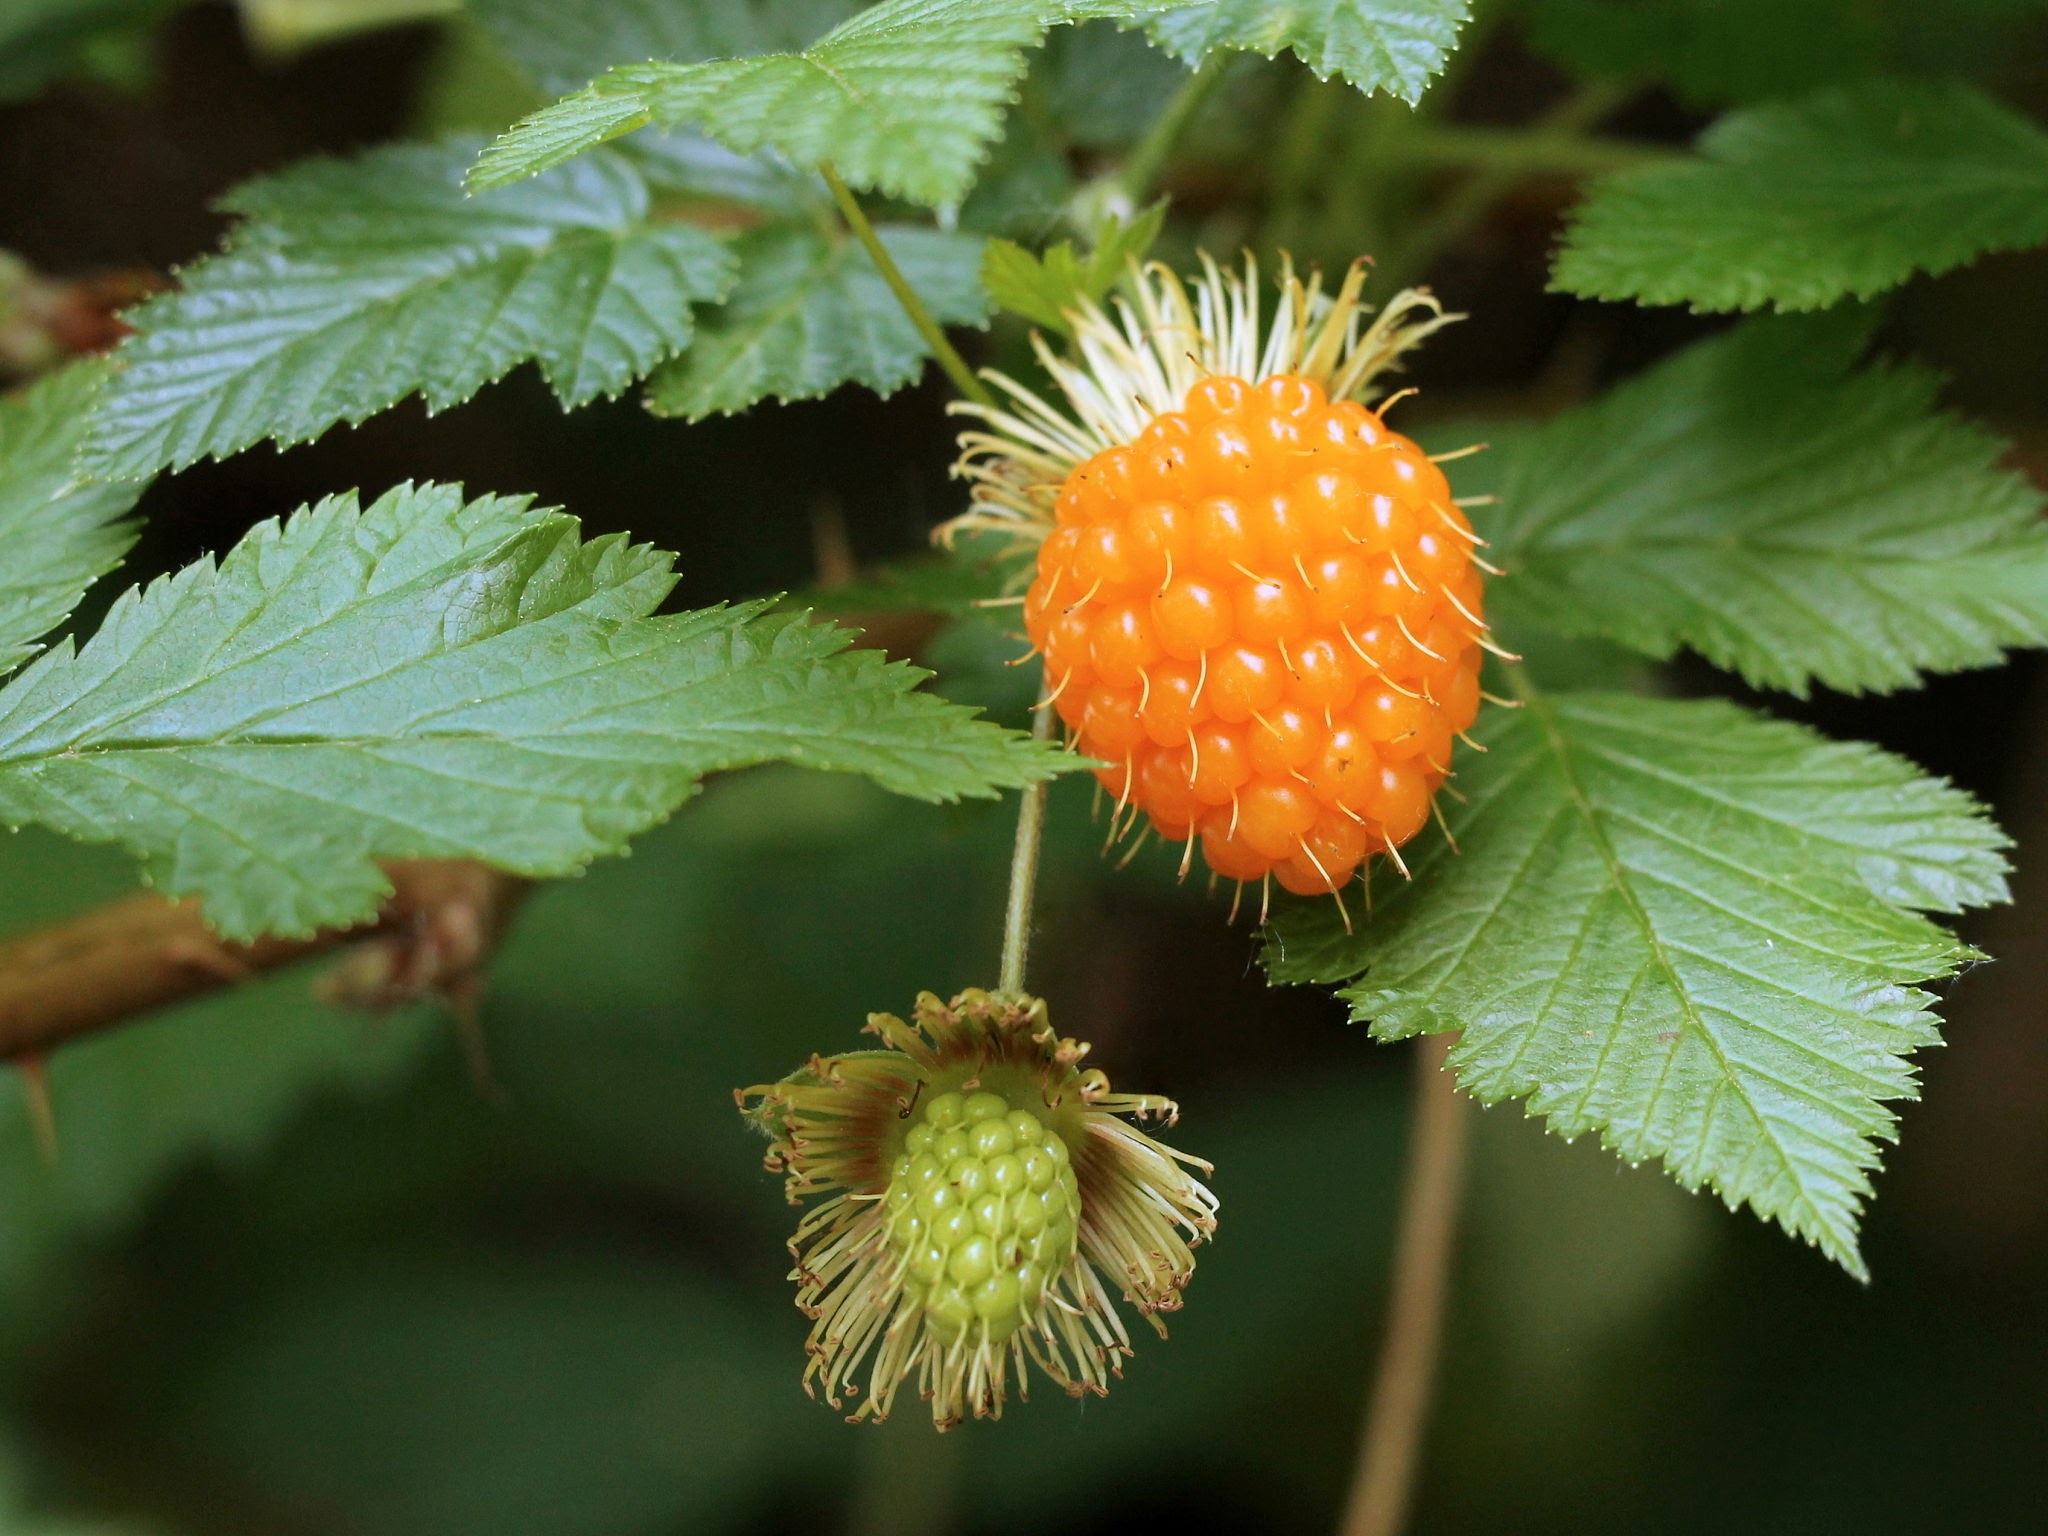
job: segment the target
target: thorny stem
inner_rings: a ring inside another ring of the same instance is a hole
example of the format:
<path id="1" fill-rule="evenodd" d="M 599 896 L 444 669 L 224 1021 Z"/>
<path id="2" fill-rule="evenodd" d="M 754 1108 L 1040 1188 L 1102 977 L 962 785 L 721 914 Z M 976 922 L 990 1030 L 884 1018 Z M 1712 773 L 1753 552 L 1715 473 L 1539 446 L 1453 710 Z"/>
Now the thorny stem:
<path id="1" fill-rule="evenodd" d="M 1226 53 L 1214 53 L 1181 84 L 1127 158 L 1118 179 L 1124 193 L 1135 205 L 1145 202 L 1180 137 L 1223 78 L 1229 62 Z"/>
<path id="2" fill-rule="evenodd" d="M 868 255 L 880 275 L 955 387 L 967 398 L 991 410 L 998 404 L 955 348 L 891 256 L 853 194 L 829 165 L 819 167 L 844 221 Z"/>
<path id="3" fill-rule="evenodd" d="M 1453 1037 L 1439 1033 L 1419 1040 L 1414 1062 L 1413 1118 L 1401 1202 L 1385 1336 L 1339 1536 L 1398 1536 L 1405 1526 L 1431 1401 L 1452 1258 L 1467 1139 L 1467 1115 L 1445 1065 Z"/>
<path id="4" fill-rule="evenodd" d="M 1022 790 L 1016 836 L 1013 848 L 998 984 L 998 990 L 1011 994 L 1023 990 L 1047 797 L 1047 785 L 1041 781 Z M 1050 704 L 1041 704 L 1035 709 L 1031 733 L 1034 740 L 1043 741 L 1051 738 L 1054 711 Z"/>

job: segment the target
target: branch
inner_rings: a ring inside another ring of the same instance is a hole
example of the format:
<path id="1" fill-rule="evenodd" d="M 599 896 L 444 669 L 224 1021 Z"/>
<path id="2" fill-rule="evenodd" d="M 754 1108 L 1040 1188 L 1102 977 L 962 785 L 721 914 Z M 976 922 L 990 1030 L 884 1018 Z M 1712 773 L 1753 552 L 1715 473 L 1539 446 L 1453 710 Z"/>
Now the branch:
<path id="1" fill-rule="evenodd" d="M 305 939 L 263 939 L 247 945 L 228 943 L 208 929 L 195 903 L 139 893 L 0 943 L 0 1059 L 34 1058 L 71 1039 L 324 953 L 352 950 L 322 988 L 336 1002 L 382 1008 L 435 992 L 459 1003 L 472 995 L 479 970 L 502 938 L 531 883 L 468 861 L 401 861 L 385 867 L 395 889 L 374 921 L 351 928 L 327 930 Z"/>
<path id="2" fill-rule="evenodd" d="M 1463 1177 L 1469 1117 L 1445 1063 L 1454 1037 L 1438 1033 L 1419 1040 L 1414 1057 L 1414 1119 L 1410 1130 L 1385 1336 L 1339 1536 L 1399 1536 L 1405 1529 L 1433 1395 Z"/>

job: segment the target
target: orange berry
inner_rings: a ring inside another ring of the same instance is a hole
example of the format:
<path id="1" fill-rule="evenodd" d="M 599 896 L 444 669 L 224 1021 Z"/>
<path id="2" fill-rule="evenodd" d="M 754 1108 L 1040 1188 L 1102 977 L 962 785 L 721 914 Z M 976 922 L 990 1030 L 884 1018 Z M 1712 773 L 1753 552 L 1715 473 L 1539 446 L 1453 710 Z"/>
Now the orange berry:
<path id="1" fill-rule="evenodd" d="M 1368 859 L 1416 835 L 1450 766 L 1454 739 L 1477 715 L 1482 582 L 1472 563 L 1469 530 L 1437 465 L 1360 404 L 1329 401 L 1315 380 L 1287 374 L 1260 381 L 1208 376 L 1188 390 L 1181 410 L 1159 413 L 1131 443 L 1083 461 L 1061 486 L 1022 616 L 1081 751 L 1109 765 L 1097 773 L 1109 794 L 1133 801 L 1164 837 L 1199 840 L 1209 868 L 1236 881 L 1272 878 L 1305 895 L 1341 889 Z"/>
<path id="2" fill-rule="evenodd" d="M 1319 749 L 1324 731 L 1321 721 L 1292 706 L 1284 705 L 1271 713 L 1259 715 L 1248 729 L 1248 754 L 1253 770 L 1261 776 L 1276 779 L 1289 778 L 1311 761 Z"/>
<path id="3" fill-rule="evenodd" d="M 1243 501 L 1235 496 L 1217 496 L 1203 502 L 1196 509 L 1196 556 L 1204 570 L 1214 574 L 1232 570 L 1256 556 L 1255 545 L 1247 509 Z"/>
<path id="4" fill-rule="evenodd" d="M 1314 827 L 1319 809 L 1314 797 L 1303 787 L 1276 779 L 1260 778 L 1250 781 L 1239 794 L 1239 835 L 1246 844 L 1277 862 L 1293 855 L 1302 836 Z"/>
<path id="5" fill-rule="evenodd" d="M 1363 601 L 1365 611 L 1376 617 L 1390 617 L 1403 613 L 1413 605 L 1411 600 L 1415 595 L 1406 578 L 1389 563 L 1382 562 L 1369 574 Z"/>
<path id="6" fill-rule="evenodd" d="M 1135 573 L 1134 548 L 1138 540 L 1129 528 L 1112 522 L 1090 525 L 1076 543 L 1072 557 L 1073 567 L 1086 588 L 1123 585 L 1131 581 Z"/>
<path id="7" fill-rule="evenodd" d="M 1253 444 L 1242 424 L 1243 416 L 1239 413 L 1212 421 L 1196 431 L 1190 443 L 1189 473 L 1212 495 L 1241 494 L 1254 489 L 1253 478 L 1258 456 Z"/>
<path id="8" fill-rule="evenodd" d="M 1159 657 L 1159 648 L 1154 624 L 1145 607 L 1129 603 L 1116 605 L 1105 612 L 1093 627 L 1089 655 L 1095 674 L 1100 681 L 1114 688 L 1142 686 L 1146 667 Z"/>
<path id="9" fill-rule="evenodd" d="M 1333 711 L 1349 702 L 1357 691 L 1359 664 L 1350 649 L 1341 643 L 1319 636 L 1292 648 L 1290 696 L 1310 711 L 1327 709 Z"/>
<path id="10" fill-rule="evenodd" d="M 1241 787 L 1253 779 L 1254 769 L 1247 756 L 1243 732 L 1211 721 L 1194 728 L 1191 733 L 1189 786 L 1195 798 L 1208 805 L 1229 806 Z"/>
<path id="11" fill-rule="evenodd" d="M 1159 642 L 1166 654 L 1185 660 L 1197 660 L 1230 637 L 1232 622 L 1229 600 L 1221 585 L 1192 576 L 1176 579 L 1152 601 Z"/>
<path id="12" fill-rule="evenodd" d="M 1226 878 L 1244 881 L 1260 879 L 1274 867 L 1274 861 L 1252 848 L 1239 837 L 1229 831 L 1230 812 L 1226 810 L 1211 811 L 1201 824 L 1204 859 L 1212 869 Z"/>
<path id="13" fill-rule="evenodd" d="M 1172 551 L 1184 542 L 1187 523 L 1186 514 L 1179 504 L 1171 501 L 1152 501 L 1140 506 L 1130 519 L 1124 545 L 1130 569 L 1130 581 L 1154 588 L 1164 582 L 1170 571 Z"/>
<path id="14" fill-rule="evenodd" d="M 1252 397 L 1251 387 L 1241 379 L 1225 375 L 1217 375 L 1203 379 L 1190 389 L 1184 407 L 1184 416 L 1191 423 L 1200 424 L 1242 412 Z"/>
<path id="15" fill-rule="evenodd" d="M 1364 810 L 1380 824 L 1387 837 L 1397 846 L 1412 837 L 1429 820 L 1434 774 L 1416 760 L 1407 762 L 1382 764 Z"/>
<path id="16" fill-rule="evenodd" d="M 1363 736 L 1383 759 L 1398 760 L 1416 755 L 1421 746 L 1420 731 L 1438 711 L 1418 695 L 1399 692 L 1387 685 L 1379 684 L 1367 689 L 1355 700 L 1351 711 Z"/>
<path id="17" fill-rule="evenodd" d="M 1136 689 L 1118 690 L 1099 688 L 1088 692 L 1079 710 L 1078 728 L 1094 745 L 1099 756 L 1118 759 L 1130 752 L 1145 735 L 1137 717 L 1138 695 Z"/>
<path id="18" fill-rule="evenodd" d="M 1421 525 L 1414 502 L 1383 493 L 1363 499 L 1363 517 L 1354 524 L 1353 531 L 1363 547 L 1371 553 L 1382 555 L 1405 548 L 1413 543 Z"/>
<path id="19" fill-rule="evenodd" d="M 1323 554 L 1312 562 L 1304 562 L 1309 584 L 1308 603 L 1312 617 L 1320 626 L 1340 626 L 1358 621 L 1368 614 L 1373 582 L 1373 569 L 1366 557 L 1347 549 L 1339 552 Z"/>
<path id="20" fill-rule="evenodd" d="M 1139 719 L 1146 734 L 1158 747 L 1173 747 L 1185 742 L 1198 710 L 1196 691 L 1200 678 L 1198 664 L 1167 659 L 1150 668 L 1147 674 L 1149 685 L 1142 702 Z"/>
<path id="21" fill-rule="evenodd" d="M 1443 716 L 1453 734 L 1468 729 L 1476 718 L 1480 701 L 1480 689 L 1477 665 L 1457 670 L 1452 674 L 1441 702 Z"/>
<path id="22" fill-rule="evenodd" d="M 1285 685 L 1281 663 L 1275 653 L 1243 644 L 1223 647 L 1210 656 L 1209 679 L 1203 696 L 1216 718 L 1238 724 L 1279 704 Z"/>
<path id="23" fill-rule="evenodd" d="M 1139 769 L 1134 791 L 1163 835 L 1173 840 L 1185 840 L 1190 827 L 1208 807 L 1193 791 L 1189 752 L 1184 747 L 1147 754 L 1143 766 Z"/>
<path id="24" fill-rule="evenodd" d="M 1297 581 L 1270 579 L 1250 585 L 1243 594 L 1237 610 L 1238 631 L 1248 640 L 1260 646 L 1298 638 L 1311 621 L 1307 596 Z"/>
<path id="25" fill-rule="evenodd" d="M 1359 731 L 1350 725 L 1341 725 L 1328 735 L 1308 773 L 1310 786 L 1323 804 L 1357 810 L 1364 805 L 1377 780 L 1380 760 Z"/>
<path id="26" fill-rule="evenodd" d="M 1275 417 L 1292 420 L 1306 420 L 1315 416 L 1328 402 L 1321 386 L 1312 380 L 1298 375 L 1283 374 L 1267 379 L 1257 386 L 1256 393 Z"/>

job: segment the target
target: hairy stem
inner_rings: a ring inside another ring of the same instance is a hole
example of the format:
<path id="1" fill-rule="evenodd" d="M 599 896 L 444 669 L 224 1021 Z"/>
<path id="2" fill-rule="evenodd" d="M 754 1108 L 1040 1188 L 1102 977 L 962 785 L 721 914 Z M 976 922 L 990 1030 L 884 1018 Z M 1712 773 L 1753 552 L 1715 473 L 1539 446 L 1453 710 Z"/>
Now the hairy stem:
<path id="1" fill-rule="evenodd" d="M 1181 84 L 1125 161 L 1119 177 L 1120 185 L 1133 204 L 1142 204 L 1151 192 L 1181 136 L 1220 83 L 1229 64 L 1228 55 L 1215 52 Z"/>
<path id="2" fill-rule="evenodd" d="M 997 402 L 946 337 L 945 332 L 904 276 L 851 191 L 828 165 L 820 169 L 845 223 L 862 246 L 901 307 L 957 390 L 966 398 L 993 410 Z"/>
<path id="3" fill-rule="evenodd" d="M 1401 1202 L 1386 1331 L 1339 1536 L 1398 1536 L 1405 1528 L 1433 1392 L 1461 1191 L 1467 1136 L 1467 1116 L 1445 1064 L 1453 1038 L 1443 1033 L 1418 1040 L 1414 1064 L 1413 1118 Z"/>
<path id="4" fill-rule="evenodd" d="M 1042 782 L 1023 789 L 1010 873 L 998 983 L 998 990 L 1011 993 L 1023 991 L 1047 798 L 1047 785 Z M 1050 740 L 1054 711 L 1049 702 L 1035 708 L 1031 733 L 1034 740 Z"/>

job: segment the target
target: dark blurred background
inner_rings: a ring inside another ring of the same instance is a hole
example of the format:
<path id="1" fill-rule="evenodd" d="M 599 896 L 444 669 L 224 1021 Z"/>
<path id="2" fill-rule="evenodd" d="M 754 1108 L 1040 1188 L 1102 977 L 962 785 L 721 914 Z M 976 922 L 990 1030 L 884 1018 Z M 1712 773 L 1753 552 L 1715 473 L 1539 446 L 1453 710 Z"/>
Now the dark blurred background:
<path id="1" fill-rule="evenodd" d="M 67 1048 L 50 1064 L 62 1157 L 44 1164 L 17 1096 L 0 1091 L 0 1536 L 680 1536 L 680 1532 L 1325 1531 L 1344 1485 L 1375 1341 L 1405 1116 L 1407 1049 L 1375 1046 L 1323 996 L 1265 988 L 1249 934 L 1161 859 L 1112 868 L 1081 789 L 1056 795 L 1036 988 L 1120 1083 L 1182 1100 L 1180 1143 L 1215 1160 L 1224 1220 L 1166 1344 L 1146 1340 L 1110 1398 L 1076 1405 L 1056 1392 L 937 1443 L 915 1416 L 857 1431 L 805 1396 L 783 1241 L 794 1218 L 732 1109 L 730 1090 L 856 1043 L 865 1013 L 992 979 L 1010 827 L 1008 806 L 934 810 L 826 776 L 770 770 L 720 779 L 627 857 L 538 894 L 494 970 L 484 1023 L 505 1103 L 475 1092 L 446 1018 L 424 1007 L 377 1020 L 318 1004 L 300 971 Z M 1929 1056 L 1867 1226 L 1868 1288 L 1755 1219 L 1541 1132 L 1511 1107 L 1480 1113 L 1441 1396 L 1414 1529 L 1443 1535 L 2024 1532 L 2048 1525 L 2048 696 L 2032 660 L 1892 698 L 1750 701 L 1899 750 L 1989 799 L 2018 842 L 2018 904 L 1966 925 L 1997 960 L 1949 987 L 1949 1046 Z M 862 562 L 909 553 L 958 504 L 937 384 L 881 402 L 861 391 L 688 428 L 621 401 L 565 418 L 526 371 L 437 420 L 412 405 L 282 454 L 264 448 L 157 484 L 129 576 L 165 571 L 325 492 L 431 477 L 540 498 L 681 552 L 683 603 L 805 587 L 818 574 L 818 528 L 841 528 Z M 232 8 L 187 8 L 83 81 L 59 80 L 0 108 L 0 245 L 52 280 L 142 282 L 212 249 L 223 229 L 208 200 L 251 173 L 493 114 L 491 70 L 461 27 L 407 25 L 289 53 L 254 48 Z M 1553 409 L 1636 369 L 1715 322 L 1545 294 L 1545 253 L 1572 187 L 1538 179 L 1505 196 L 1427 274 L 1469 322 L 1434 343 L 1415 371 L 1433 420 Z M 2048 258 L 1996 257 L 1898 296 L 1882 337 L 1953 372 L 1952 400 L 2009 433 L 2032 469 L 2048 468 Z M 1294 73 L 1276 64 L 1220 97 L 1175 176 L 1179 240 L 1225 249 L 1247 235 L 1262 90 Z M 124 860 L 25 833 L 0 842 L 0 932 L 87 907 L 132 886 Z M 944 689 L 1019 718 L 1030 694 L 998 625 L 969 622 L 916 640 Z M 1460 115 L 1513 124 L 1554 96 L 1559 80 L 1503 27 L 1460 82 Z M 1610 126 L 1680 142 L 1704 119 L 1650 90 Z M 2001 63 L 2016 90 L 2039 90 L 2039 55 Z M 1727 680 L 1681 666 L 1674 687 L 1727 690 Z"/>

